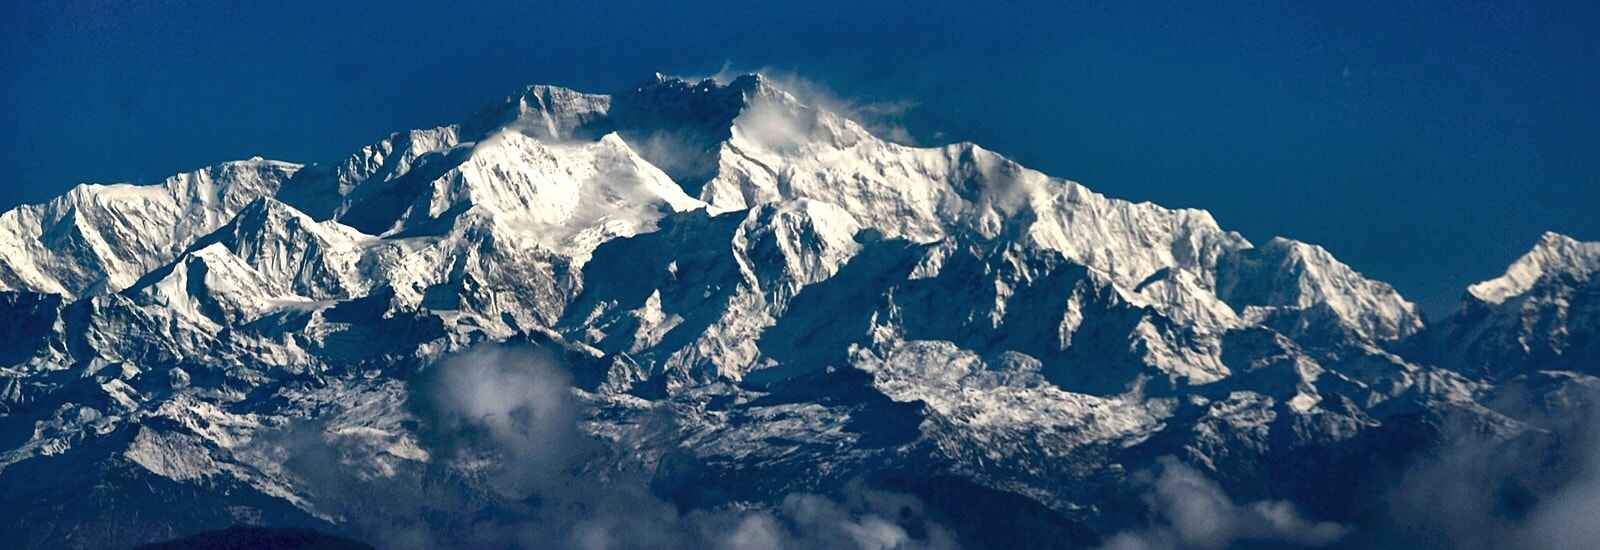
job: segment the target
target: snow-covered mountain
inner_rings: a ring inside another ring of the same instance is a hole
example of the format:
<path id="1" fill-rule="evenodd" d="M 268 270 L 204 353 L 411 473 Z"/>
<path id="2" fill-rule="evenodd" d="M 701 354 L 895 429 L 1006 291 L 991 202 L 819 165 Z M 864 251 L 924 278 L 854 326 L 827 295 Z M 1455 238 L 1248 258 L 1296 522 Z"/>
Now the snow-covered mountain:
<path id="1" fill-rule="evenodd" d="M 1570 370 L 1600 375 L 1600 283 L 1600 243 L 1578 241 L 1559 234 L 1545 233 L 1532 249 L 1512 264 L 1502 276 L 1467 287 L 1460 310 L 1430 330 L 1435 334 L 1423 342 L 1432 361 L 1471 375 L 1501 377 L 1531 370 Z"/>
<path id="2" fill-rule="evenodd" d="M 0 214 L 0 308 L 13 328 L 0 338 L 0 493 L 8 511 L 0 527 L 22 546 L 104 547 L 169 538 L 239 522 L 332 529 L 389 547 L 563 545 L 578 547 L 702 546 L 759 528 L 817 546 L 876 525 L 899 546 L 1091 547 L 1155 534 L 1127 530 L 1162 521 L 1154 492 L 1139 496 L 1155 470 L 1215 479 L 1221 499 L 1251 499 L 1277 514 L 1272 528 L 1241 528 L 1226 541 L 1313 546 L 1339 543 L 1347 529 L 1300 516 L 1354 524 L 1368 518 L 1384 477 L 1461 421 L 1489 426 L 1506 441 L 1555 433 L 1506 404 L 1504 384 L 1569 396 L 1596 385 L 1599 246 L 1549 234 L 1502 277 L 1470 287 L 1462 311 L 1433 327 L 1391 285 L 1368 279 L 1321 247 L 1278 237 L 1258 247 L 1201 211 L 1124 201 L 1027 168 L 972 143 L 917 148 L 886 141 L 758 75 L 695 83 L 663 76 L 611 96 L 534 85 L 459 124 L 393 134 L 335 163 L 304 165 L 253 159 L 180 174 L 158 184 L 83 185 L 50 202 Z M 634 537 L 590 545 L 605 520 Z M 815 524 L 821 506 L 843 519 Z"/>
<path id="3" fill-rule="evenodd" d="M 79 185 L 63 196 L 42 205 L 26 205 L 0 215 L 0 251 L 0 287 L 10 290 L 50 293 L 70 297 L 110 293 L 124 289 L 143 274 L 173 260 L 187 244 L 224 224 L 252 200 L 275 193 L 282 184 L 300 169 L 299 165 L 255 158 L 247 161 L 232 162 L 174 176 L 157 185 Z"/>

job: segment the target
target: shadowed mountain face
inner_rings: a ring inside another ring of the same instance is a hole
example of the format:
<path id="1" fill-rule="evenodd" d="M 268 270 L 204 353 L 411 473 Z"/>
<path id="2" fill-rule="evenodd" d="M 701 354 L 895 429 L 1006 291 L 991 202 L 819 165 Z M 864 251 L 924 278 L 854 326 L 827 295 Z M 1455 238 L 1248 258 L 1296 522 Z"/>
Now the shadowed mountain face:
<path id="1" fill-rule="evenodd" d="M 22 547 L 119 548 L 215 530 L 153 548 L 348 547 L 306 531 L 223 529 L 238 524 L 335 532 L 385 548 L 905 548 L 1548 547 L 1600 541 L 1563 519 L 1594 500 L 1589 414 L 1596 400 L 1599 246 L 1549 234 L 1501 277 L 1469 288 L 1460 312 L 1430 326 L 1391 285 L 1368 279 L 1316 246 L 1279 237 L 1257 247 L 1204 212 L 1112 199 L 967 143 L 921 148 L 891 143 L 757 75 L 720 82 L 657 78 L 611 96 L 534 85 L 460 124 L 393 134 L 336 162 L 306 166 L 255 158 L 148 184 L 84 185 L 50 202 L 0 213 L 0 313 L 13 327 L 0 336 L 0 504 L 0 533 Z"/>

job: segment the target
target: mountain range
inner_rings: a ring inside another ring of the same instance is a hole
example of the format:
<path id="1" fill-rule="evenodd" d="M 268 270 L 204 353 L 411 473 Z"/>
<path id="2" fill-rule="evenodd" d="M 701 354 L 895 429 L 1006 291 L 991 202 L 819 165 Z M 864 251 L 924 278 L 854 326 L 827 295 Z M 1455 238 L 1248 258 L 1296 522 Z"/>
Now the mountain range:
<path id="1" fill-rule="evenodd" d="M 0 215 L 0 412 L 0 532 L 20 547 L 125 548 L 242 524 L 316 529 L 390 548 L 475 547 L 665 548 L 873 548 L 1580 547 L 1600 535 L 1573 518 L 1599 500 L 1587 419 L 1600 385 L 1600 246 L 1548 232 L 1499 277 L 1466 288 L 1458 311 L 1432 322 L 1390 285 L 1366 277 L 1319 246 L 1281 237 L 1254 244 L 1201 211 L 1119 200 L 1025 167 L 971 142 L 920 148 L 890 141 L 759 74 L 699 82 L 660 76 L 611 95 L 532 85 L 458 124 L 394 133 L 335 162 L 305 165 L 252 157 L 142 184 L 79 185 L 56 199 Z"/>

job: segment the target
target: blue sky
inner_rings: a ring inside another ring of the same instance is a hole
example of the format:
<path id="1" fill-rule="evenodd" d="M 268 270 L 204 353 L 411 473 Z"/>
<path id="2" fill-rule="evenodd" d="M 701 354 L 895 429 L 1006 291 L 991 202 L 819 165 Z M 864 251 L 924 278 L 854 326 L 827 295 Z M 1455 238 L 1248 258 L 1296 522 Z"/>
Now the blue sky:
<path id="1" fill-rule="evenodd" d="M 1211 210 L 1221 223 L 1259 242 L 1279 234 L 1323 245 L 1364 273 L 1393 283 L 1436 317 L 1452 308 L 1465 284 L 1495 275 L 1548 229 L 1600 241 L 1600 178 L 1594 170 L 1600 71 L 1600 8 L 1593 3 L 1358 2 L 1233 2 L 1221 8 L 1193 2 L 814 2 L 783 6 L 760 2 L 471 2 L 464 6 L 399 2 L 343 4 L 150 1 L 129 4 L 5 2 L 0 14 L 0 149 L 0 208 L 48 199 L 76 182 L 154 178 L 224 160 L 259 156 L 304 162 L 333 160 L 391 131 L 455 121 L 526 83 L 555 83 L 598 92 L 629 86 L 658 71 L 683 75 L 762 66 L 802 75 L 862 102 L 909 100 L 916 105 L 900 121 L 921 143 L 972 140 L 1031 166 L 1115 196 Z"/>

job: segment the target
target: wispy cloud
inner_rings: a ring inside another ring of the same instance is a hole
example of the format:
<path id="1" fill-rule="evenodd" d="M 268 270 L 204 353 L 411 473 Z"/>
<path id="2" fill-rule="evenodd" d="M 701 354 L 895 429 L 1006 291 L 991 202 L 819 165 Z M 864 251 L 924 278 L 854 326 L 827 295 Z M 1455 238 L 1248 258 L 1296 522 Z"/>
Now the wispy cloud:
<path id="1" fill-rule="evenodd" d="M 958 547 L 952 532 L 930 519 L 916 497 L 853 484 L 834 494 L 793 493 L 771 503 L 736 503 L 724 508 L 683 510 L 651 493 L 649 476 L 592 471 L 590 460 L 608 453 L 625 453 L 630 441 L 604 442 L 585 433 L 577 423 L 588 412 L 574 394 L 564 366 L 551 354 L 500 347 L 485 347 L 450 358 L 429 368 L 411 384 L 409 398 L 427 458 L 393 466 L 389 476 L 361 475 L 362 468 L 350 467 L 376 452 L 372 445 L 357 445 L 310 420 L 280 434 L 262 438 L 296 478 L 312 489 L 315 504 L 343 519 L 353 535 L 398 550 L 444 547 L 477 548 L 557 548 L 579 550 L 621 550 L 670 548 L 777 549 L 945 550 Z"/>
<path id="2" fill-rule="evenodd" d="M 1408 542 L 1416 540 L 1438 541 L 1439 548 L 1478 549 L 1600 548 L 1600 527 L 1593 519 L 1600 508 L 1600 429 L 1595 406 L 1600 400 L 1600 379 L 1560 373 L 1536 373 L 1503 384 L 1492 404 L 1508 417 L 1465 417 L 1471 421 L 1448 423 L 1441 439 L 1447 442 L 1413 466 L 1388 496 L 1390 538 Z"/>
<path id="3" fill-rule="evenodd" d="M 593 444 L 577 430 L 577 409 L 572 397 L 570 376 L 546 353 L 498 347 L 485 347 L 456 356 L 430 369 L 421 383 L 412 386 L 426 424 L 429 445 L 447 453 L 458 464 L 469 464 L 486 475 L 505 496 L 519 497 L 548 484 Z"/>
<path id="4" fill-rule="evenodd" d="M 1349 528 L 1338 524 L 1305 519 L 1289 502 L 1267 500 L 1241 505 L 1234 503 L 1217 483 L 1204 476 L 1201 472 L 1170 457 L 1159 459 L 1159 474 L 1144 473 L 1141 477 L 1148 486 L 1144 499 L 1152 514 L 1152 524 L 1143 529 L 1116 534 L 1107 540 L 1103 550 L 1204 550 L 1228 548 L 1240 542 L 1271 543 L 1282 546 L 1323 547 L 1347 535 Z"/>

